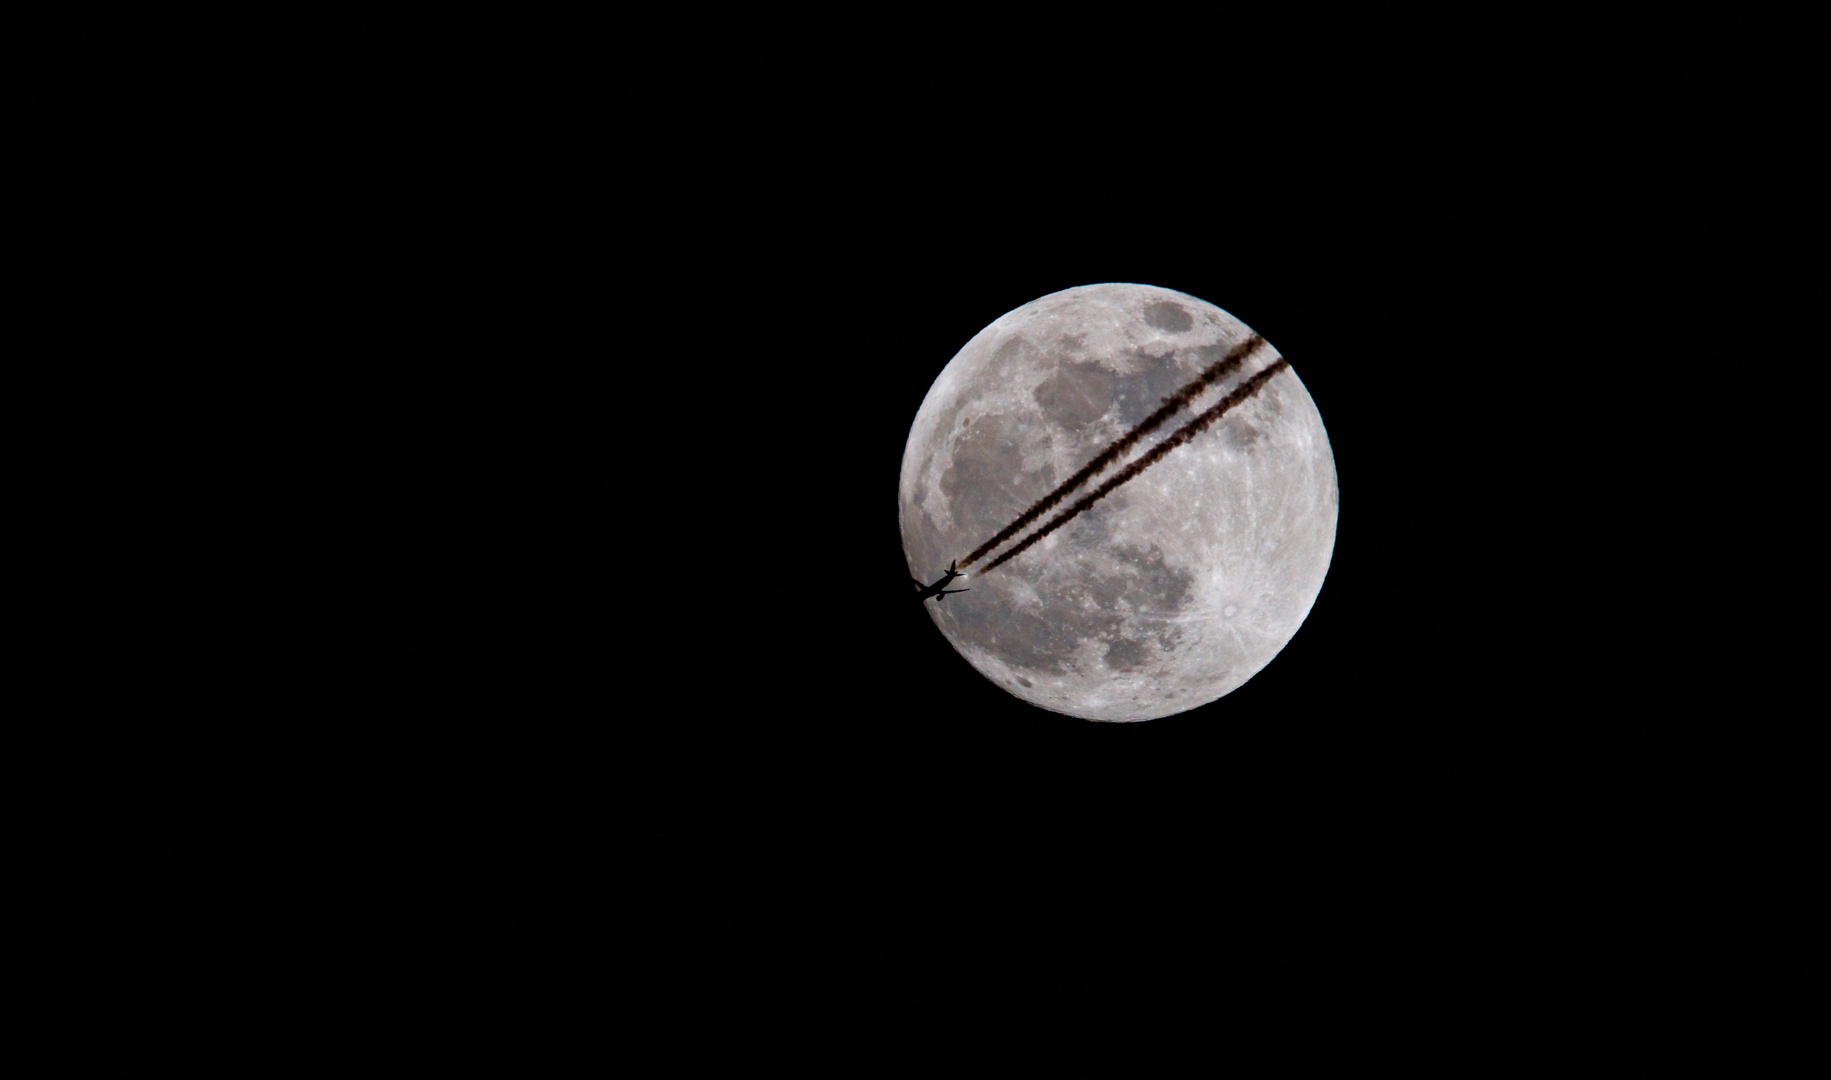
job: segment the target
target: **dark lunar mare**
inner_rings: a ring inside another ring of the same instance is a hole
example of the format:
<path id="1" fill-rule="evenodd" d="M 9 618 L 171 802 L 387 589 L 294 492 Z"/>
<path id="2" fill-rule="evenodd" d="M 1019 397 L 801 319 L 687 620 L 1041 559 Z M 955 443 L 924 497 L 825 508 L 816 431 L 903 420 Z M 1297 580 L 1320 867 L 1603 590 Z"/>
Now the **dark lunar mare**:
<path id="1" fill-rule="evenodd" d="M 1086 465 L 1033 505 L 1015 520 L 960 561 L 960 566 L 968 566 L 1060 503 L 1067 495 L 1114 462 L 1146 435 L 1158 428 L 1177 412 L 1184 408 L 1206 388 L 1236 370 L 1264 340 L 1259 335 L 1253 334 L 1230 350 L 1222 359 L 1211 365 L 1196 378 L 1165 399 L 1163 405 L 1144 419 Z M 986 569 L 994 567 L 1013 553 L 1008 553 Z"/>
<path id="2" fill-rule="evenodd" d="M 1173 617 L 1186 610 L 1194 591 L 1194 576 L 1189 570 L 1170 565 L 1158 546 L 1123 545 L 1115 549 L 1119 564 L 1082 578 L 1059 581 L 1038 589 L 1038 610 L 1017 612 L 994 605 L 968 605 L 948 610 L 961 642 L 992 652 L 1015 670 L 1060 676 L 1077 665 L 1073 658 L 1086 639 L 1104 642 L 1104 662 L 1110 670 L 1135 670 L 1157 654 L 1174 651 L 1181 643 L 1181 631 L 1172 622 L 1146 631 L 1128 630 L 1131 612 L 1144 611 L 1156 616 Z M 1110 542 L 1098 512 L 1082 516 L 1066 534 L 1066 543 L 1083 551 L 1101 550 Z M 1041 582 L 1033 566 L 1006 572 L 1030 571 L 1032 584 Z M 1118 512 L 1110 500 L 1100 509 Z"/>
<path id="3" fill-rule="evenodd" d="M 1290 365 L 1287 359 L 1280 359 L 1243 382 L 1218 402 L 1179 429 L 1136 461 L 987 565 L 981 573 L 988 573 L 1034 544 L 1074 518 L 1113 490 L 1126 483 L 1205 429 L 1236 405 L 1250 398 L 1271 378 Z"/>

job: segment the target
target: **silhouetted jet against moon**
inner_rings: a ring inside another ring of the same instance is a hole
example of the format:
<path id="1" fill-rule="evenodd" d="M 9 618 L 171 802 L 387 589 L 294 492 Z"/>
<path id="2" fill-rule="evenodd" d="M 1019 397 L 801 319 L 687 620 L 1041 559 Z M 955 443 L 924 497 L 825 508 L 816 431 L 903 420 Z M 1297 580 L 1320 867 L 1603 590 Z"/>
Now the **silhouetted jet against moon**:
<path id="1" fill-rule="evenodd" d="M 958 577 L 964 576 L 964 572 L 955 569 L 955 559 L 940 578 L 932 584 L 925 584 L 917 579 L 910 579 L 919 590 L 918 601 L 924 601 L 930 597 L 935 597 L 938 603 L 943 601 L 946 595 L 972 590 L 968 589 L 950 590 L 944 587 Z"/>

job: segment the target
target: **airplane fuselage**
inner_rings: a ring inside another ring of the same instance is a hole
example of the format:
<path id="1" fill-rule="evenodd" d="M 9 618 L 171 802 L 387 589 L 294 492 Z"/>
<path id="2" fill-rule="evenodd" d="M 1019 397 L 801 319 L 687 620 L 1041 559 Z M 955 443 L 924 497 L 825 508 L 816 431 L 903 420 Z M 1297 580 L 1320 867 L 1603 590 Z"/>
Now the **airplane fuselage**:
<path id="1" fill-rule="evenodd" d="M 935 597 L 939 603 L 949 594 L 970 591 L 966 589 L 954 590 L 947 589 L 947 585 L 965 574 L 954 569 L 951 565 L 936 582 L 925 585 L 915 578 L 910 579 L 919 589 L 918 598 L 919 602 L 924 602 L 930 597 Z"/>

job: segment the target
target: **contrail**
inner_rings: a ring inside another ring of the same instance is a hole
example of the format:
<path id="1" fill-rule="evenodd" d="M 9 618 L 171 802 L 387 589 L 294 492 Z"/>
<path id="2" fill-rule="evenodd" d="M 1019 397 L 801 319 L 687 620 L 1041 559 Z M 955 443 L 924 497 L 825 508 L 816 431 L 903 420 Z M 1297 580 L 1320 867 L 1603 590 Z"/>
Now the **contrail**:
<path id="1" fill-rule="evenodd" d="M 1143 420 L 1086 465 L 1033 505 L 1013 522 L 960 561 L 960 566 L 968 566 L 1061 502 L 1066 495 L 1119 458 L 1143 437 L 1160 426 L 1179 410 L 1186 406 L 1204 389 L 1237 369 L 1246 357 L 1264 342 L 1256 332 L 1234 347 L 1219 361 L 1207 368 L 1194 380 L 1164 399 L 1162 406 Z"/>
<path id="2" fill-rule="evenodd" d="M 1273 376 L 1289 366 L 1288 360 L 1281 358 L 1243 382 L 1219 401 L 1190 421 L 1127 467 L 988 564 L 980 573 L 988 573 L 1063 525 L 1113 490 L 1134 478 L 1175 448 L 1190 440 L 1236 405 L 1252 396 Z"/>

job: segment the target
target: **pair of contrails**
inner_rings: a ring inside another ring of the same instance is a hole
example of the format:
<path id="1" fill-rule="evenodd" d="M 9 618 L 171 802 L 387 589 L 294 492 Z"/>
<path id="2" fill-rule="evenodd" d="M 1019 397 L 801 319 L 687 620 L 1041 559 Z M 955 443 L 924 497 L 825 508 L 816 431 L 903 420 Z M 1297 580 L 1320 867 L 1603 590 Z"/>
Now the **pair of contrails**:
<path id="1" fill-rule="evenodd" d="M 1239 369 L 1247 357 L 1265 343 L 1259 335 L 1253 334 L 1183 387 L 1163 400 L 1163 405 L 960 562 L 969 566 L 1061 503 L 1073 491 L 1111 465 L 1138 442 L 1192 402 L 1204 390 Z M 1157 445 L 987 564 L 980 573 L 988 573 L 1058 529 L 1116 488 L 1122 486 L 1218 420 L 1233 407 L 1253 396 L 1267 381 L 1289 365 L 1282 357 L 1247 379 Z"/>

